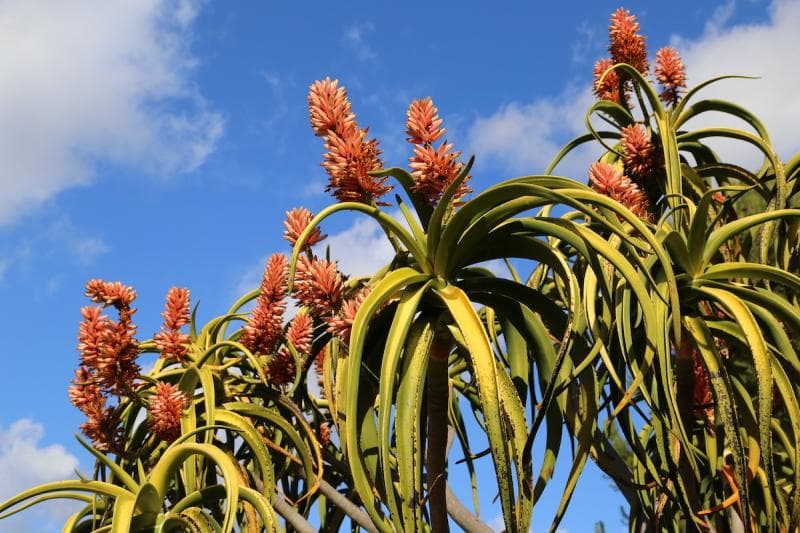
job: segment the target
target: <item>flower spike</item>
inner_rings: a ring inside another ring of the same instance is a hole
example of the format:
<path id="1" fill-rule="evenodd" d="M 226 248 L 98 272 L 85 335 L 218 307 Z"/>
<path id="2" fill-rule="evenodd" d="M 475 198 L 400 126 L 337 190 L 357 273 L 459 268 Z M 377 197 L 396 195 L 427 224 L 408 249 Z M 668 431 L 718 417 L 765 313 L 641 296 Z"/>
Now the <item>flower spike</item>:
<path id="1" fill-rule="evenodd" d="M 625 206 L 635 215 L 642 219 L 647 220 L 651 218 L 649 203 L 645 194 L 638 186 L 620 172 L 618 168 L 611 164 L 596 162 L 589 168 L 589 176 L 592 188 Z"/>
<path id="2" fill-rule="evenodd" d="M 609 52 L 614 63 L 628 63 L 641 73 L 646 74 L 649 66 L 647 58 L 647 53 L 644 36 L 638 34 L 640 27 L 634 15 L 624 8 L 619 8 L 612 14 L 609 29 L 610 42 L 609 47 Z"/>
<path id="3" fill-rule="evenodd" d="M 284 238 L 294 247 L 299 237 L 306 228 L 313 218 L 313 214 L 307 209 L 303 207 L 298 207 L 286 212 L 286 218 L 284 225 L 286 229 L 284 233 Z M 328 236 L 321 233 L 320 227 L 315 227 L 304 244 L 304 249 L 306 250 L 324 240 Z"/>
<path id="4" fill-rule="evenodd" d="M 636 177 L 643 179 L 650 177 L 656 169 L 657 161 L 657 153 L 647 130 L 640 124 L 634 124 L 621 129 L 623 152 L 623 160 L 627 171 Z"/>
<path id="5" fill-rule="evenodd" d="M 661 100 L 668 104 L 673 106 L 677 104 L 680 94 L 681 89 L 686 87 L 686 79 L 685 68 L 677 51 L 671 47 L 665 47 L 658 50 L 656 57 L 656 65 L 655 72 L 656 78 L 664 89 L 659 96 Z"/>
<path id="6" fill-rule="evenodd" d="M 392 189 L 386 182 L 387 178 L 376 178 L 369 174 L 382 168 L 381 153 L 376 139 L 367 139 L 368 130 L 358 127 L 344 88 L 338 85 L 338 81 L 327 78 L 311 84 L 308 97 L 309 111 L 312 128 L 317 135 L 324 138 L 326 151 L 322 165 L 330 177 L 326 190 L 331 192 L 340 201 L 349 201 L 387 205 L 376 201 Z"/>
<path id="7" fill-rule="evenodd" d="M 176 385 L 158 382 L 155 393 L 151 398 L 148 405 L 149 417 L 149 425 L 154 434 L 163 440 L 169 442 L 176 440 L 181 434 L 180 422 L 182 413 L 189 405 L 189 399 Z"/>
<path id="8" fill-rule="evenodd" d="M 188 354 L 189 335 L 180 332 L 180 328 L 190 322 L 189 299 L 190 294 L 188 289 L 173 287 L 167 293 L 165 310 L 162 314 L 164 321 L 161 331 L 154 336 L 154 341 L 164 357 L 169 360 L 181 360 Z"/>
<path id="9" fill-rule="evenodd" d="M 242 344 L 254 353 L 268 354 L 272 352 L 282 332 L 282 324 L 283 316 L 286 306 L 286 289 L 288 274 L 288 260 L 284 254 L 273 254 L 267 261 L 261 283 L 261 292 L 247 324 L 243 329 L 244 331 L 241 340 Z"/>
<path id="10" fill-rule="evenodd" d="M 436 149 L 432 144 L 443 135 L 445 130 L 441 127 L 442 121 L 431 98 L 427 97 L 411 103 L 407 112 L 406 130 L 409 142 L 414 146 L 412 156 L 409 160 L 415 182 L 413 190 L 423 196 L 431 205 L 435 205 L 448 187 L 456 178 L 464 166 L 458 161 L 461 151 L 452 151 L 453 145 L 444 140 Z M 457 199 L 469 193 L 470 189 L 465 184 L 469 177 L 459 186 L 455 196 Z"/>

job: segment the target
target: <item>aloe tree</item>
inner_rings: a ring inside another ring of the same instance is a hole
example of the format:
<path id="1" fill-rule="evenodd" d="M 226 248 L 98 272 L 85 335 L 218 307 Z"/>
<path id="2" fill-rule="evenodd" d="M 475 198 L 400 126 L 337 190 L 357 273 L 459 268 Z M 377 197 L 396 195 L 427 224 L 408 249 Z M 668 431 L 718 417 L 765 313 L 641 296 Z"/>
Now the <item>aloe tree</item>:
<path id="1" fill-rule="evenodd" d="M 652 84 L 648 54 L 634 16 L 620 8 L 612 16 L 608 59 L 597 62 L 593 89 L 599 100 L 586 112 L 587 131 L 566 145 L 543 173 L 506 180 L 470 196 L 471 159 L 464 163 L 446 140 L 437 109 L 429 97 L 410 104 L 406 132 L 413 149 L 408 168 L 384 168 L 378 142 L 359 126 L 343 86 L 328 78 L 310 86 L 310 125 L 325 144 L 324 165 L 336 203 L 314 216 L 304 208 L 288 212 L 286 237 L 293 246 L 291 260 L 277 253 L 269 259 L 260 288 L 245 295 L 226 313 L 200 328 L 189 313 L 188 291 L 173 288 L 168 295 L 163 329 L 151 341 L 136 342 L 130 287 L 91 281 L 86 294 L 99 305 L 82 310 L 81 362 L 69 396 L 87 416 L 82 444 L 98 459 L 92 478 L 42 485 L 0 504 L 0 518 L 46 499 L 71 498 L 86 503 L 64 530 L 246 531 L 339 529 L 345 519 L 368 531 L 446 531 L 452 518 L 463 530 L 486 531 L 477 513 L 476 462 L 491 457 L 506 531 L 526 531 L 567 439 L 571 441 L 570 470 L 550 529 L 559 525 L 587 461 L 592 460 L 613 480 L 630 505 L 630 530 L 796 530 L 800 522 L 800 406 L 798 402 L 800 295 L 800 154 L 782 163 L 758 117 L 734 103 L 701 98 L 703 88 L 726 77 L 703 82 L 686 92 L 686 76 L 678 52 L 668 47 L 657 51 Z M 392 261 L 367 278 L 346 278 L 328 256 L 318 257 L 322 221 L 344 210 L 374 218 L 396 251 Z M 559 164 L 586 143 L 602 147 L 604 154 L 588 168 L 589 180 L 558 176 Z M 758 150 L 764 160 L 753 170 L 729 163 L 708 144 L 721 137 Z M 473 509 L 457 500 L 447 481 L 461 467 L 473 482 Z M 744 129 L 717 127 L 690 129 L 688 124 L 711 111 L 741 119 Z M 159 354 L 153 369 L 142 375 L 135 359 L 143 351 Z M 288 296 L 300 310 L 288 323 L 284 318 Z M 475 433 L 485 433 L 488 450 L 476 450 Z M 385 198 L 395 184 L 401 191 L 391 209 Z M 118 321 L 101 314 L 103 307 L 117 309 Z M 543 441 L 543 454 L 534 454 L 535 439 Z"/>

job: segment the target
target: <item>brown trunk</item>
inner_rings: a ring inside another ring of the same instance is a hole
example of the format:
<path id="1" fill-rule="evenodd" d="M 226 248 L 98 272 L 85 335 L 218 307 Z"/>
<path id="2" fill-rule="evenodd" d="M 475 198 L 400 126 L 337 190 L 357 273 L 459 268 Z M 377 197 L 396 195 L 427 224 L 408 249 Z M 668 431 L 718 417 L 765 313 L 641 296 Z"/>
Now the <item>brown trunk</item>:
<path id="1" fill-rule="evenodd" d="M 436 334 L 431 346 L 427 379 L 427 416 L 428 420 L 426 465 L 427 473 L 428 502 L 432 531 L 436 533 L 449 533 L 446 497 L 446 469 L 449 392 L 448 359 L 450 344 L 446 334 Z"/>

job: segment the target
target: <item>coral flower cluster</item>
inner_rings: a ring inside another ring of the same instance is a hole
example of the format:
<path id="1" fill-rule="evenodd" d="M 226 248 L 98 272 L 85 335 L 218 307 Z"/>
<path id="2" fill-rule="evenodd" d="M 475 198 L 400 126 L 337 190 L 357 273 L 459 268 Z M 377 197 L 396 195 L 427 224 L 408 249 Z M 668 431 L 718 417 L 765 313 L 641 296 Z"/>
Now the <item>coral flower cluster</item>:
<path id="1" fill-rule="evenodd" d="M 286 219 L 284 223 L 285 228 L 284 237 L 293 248 L 296 245 L 297 241 L 302 233 L 311 221 L 313 217 L 311 212 L 307 209 L 303 207 L 299 207 L 286 212 Z M 303 250 L 307 251 L 313 246 L 323 241 L 327 237 L 321 233 L 320 227 L 315 227 L 303 244 Z"/>
<path id="2" fill-rule="evenodd" d="M 266 357 L 265 373 L 272 385 L 278 386 L 293 383 L 297 372 L 297 356 L 303 364 L 319 354 L 313 353 L 312 343 L 318 327 L 323 328 L 346 344 L 358 309 L 368 294 L 368 288 L 349 287 L 345 284 L 346 278 L 339 270 L 336 262 L 317 257 L 311 248 L 326 238 L 319 228 L 314 228 L 301 246 L 290 294 L 288 286 L 286 257 L 282 254 L 275 254 L 268 260 L 261 285 L 261 293 L 245 327 L 241 342 L 252 352 Z M 286 213 L 284 238 L 294 247 L 312 219 L 314 214 L 301 206 Z M 287 326 L 283 326 L 283 317 L 289 295 L 295 300 L 300 309 Z M 321 127 L 331 122 L 324 114 L 315 120 Z"/>
<path id="3" fill-rule="evenodd" d="M 149 427 L 154 434 L 163 440 L 171 442 L 177 439 L 181 433 L 180 423 L 182 414 L 189 404 L 189 399 L 187 395 L 180 391 L 176 385 L 160 382 L 156 386 L 155 392 L 148 402 L 149 422 Z"/>
<path id="4" fill-rule="evenodd" d="M 136 361 L 139 351 L 139 345 L 135 338 L 136 328 L 131 319 L 136 310 L 131 306 L 137 295 L 133 289 L 118 282 L 111 282 L 95 279 L 86 284 L 86 297 L 102 306 L 88 306 L 81 309 L 82 321 L 79 326 L 79 344 L 80 364 L 68 392 L 71 402 L 86 415 L 87 421 L 81 425 L 82 431 L 90 438 L 97 449 L 104 451 L 118 451 L 118 420 L 113 407 L 107 404 L 111 396 L 127 394 L 133 389 L 135 380 L 140 370 Z M 116 322 L 103 313 L 103 308 L 112 305 L 116 310 L 119 318 Z"/>
<path id="5" fill-rule="evenodd" d="M 666 103 L 673 106 L 676 105 L 679 99 L 681 89 L 686 88 L 686 81 L 685 68 L 677 51 L 671 47 L 666 47 L 659 49 L 656 55 L 656 63 L 655 74 L 656 78 L 663 88 L 663 90 L 659 96 Z"/>
<path id="6" fill-rule="evenodd" d="M 653 201 L 660 196 L 656 177 L 664 172 L 659 140 L 653 131 L 638 122 L 621 127 L 619 151 L 621 157 L 622 169 L 603 164 L 594 165 L 590 171 L 590 183 L 593 188 L 618 200 L 642 218 L 649 219 L 648 194 Z M 644 76 L 648 76 L 649 66 L 645 37 L 639 34 L 640 26 L 635 17 L 627 10 L 620 8 L 612 14 L 609 29 L 609 49 L 610 57 L 598 60 L 595 65 L 593 91 L 600 100 L 607 100 L 628 107 L 634 90 L 634 83 L 630 73 L 614 66 L 623 63 L 630 65 Z M 659 98 L 668 105 L 675 106 L 679 101 L 682 89 L 686 87 L 685 68 L 677 51 L 671 47 L 664 47 L 657 51 L 654 73 L 662 88 Z"/>
<path id="7" fill-rule="evenodd" d="M 248 323 L 243 329 L 241 341 L 244 346 L 253 353 L 271 354 L 282 334 L 283 316 L 286 306 L 286 289 L 288 277 L 288 260 L 284 254 L 277 253 L 270 256 L 266 264 L 260 287 L 260 293 Z"/>
<path id="8" fill-rule="evenodd" d="M 593 72 L 594 76 L 593 91 L 599 99 L 612 101 L 621 104 L 627 104 L 632 88 L 631 80 L 624 72 L 616 69 L 609 71 L 616 64 L 625 63 L 630 65 L 646 77 L 649 69 L 645 37 L 639 34 L 640 26 L 635 17 L 627 10 L 619 8 L 612 14 L 609 29 L 609 57 L 598 60 L 595 64 Z M 685 68 L 677 51 L 671 47 L 663 47 L 656 52 L 655 77 L 663 88 L 659 98 L 667 104 L 674 106 L 678 102 L 681 90 L 686 87 Z"/>
<path id="9" fill-rule="evenodd" d="M 444 135 L 445 129 L 441 127 L 443 121 L 438 115 L 438 111 L 431 98 L 427 97 L 412 102 L 408 108 L 406 127 L 407 139 L 413 146 L 413 154 L 409 160 L 415 182 L 413 190 L 423 196 L 431 205 L 435 205 L 443 193 L 459 174 L 464 165 L 458 161 L 461 151 L 452 151 L 453 145 L 445 140 L 436 148 L 433 144 Z M 466 178 L 455 193 L 457 199 L 471 191 L 465 184 Z"/>
<path id="10" fill-rule="evenodd" d="M 327 318 L 328 327 L 328 331 L 336 335 L 345 343 L 349 343 L 351 330 L 357 313 L 372 289 L 367 286 L 358 291 L 352 298 L 345 300 L 339 313 L 332 317 Z"/>
<path id="11" fill-rule="evenodd" d="M 385 184 L 386 178 L 373 177 L 370 173 L 382 169 L 377 139 L 368 139 L 368 130 L 359 128 L 345 89 L 339 85 L 337 80 L 326 79 L 314 82 L 309 88 L 308 105 L 311 125 L 314 133 L 324 139 L 326 152 L 322 164 L 329 176 L 328 191 L 332 191 L 335 198 L 341 201 L 350 201 L 368 203 L 374 202 L 391 190 L 391 186 Z"/>
<path id="12" fill-rule="evenodd" d="M 658 153 L 651 139 L 650 133 L 640 124 L 634 124 L 621 129 L 621 141 L 623 153 L 623 160 L 626 171 L 632 176 L 634 181 L 639 184 L 646 184 L 648 179 L 658 170 L 660 162 Z"/>
<path id="13" fill-rule="evenodd" d="M 647 221 L 651 218 L 649 203 L 644 192 L 615 166 L 607 163 L 596 162 L 589 168 L 589 177 L 592 188 L 625 206 L 635 215 Z"/>
<path id="14" fill-rule="evenodd" d="M 609 31 L 610 42 L 608 50 L 614 63 L 627 63 L 643 74 L 647 73 L 649 66 L 645 41 L 645 37 L 639 34 L 640 26 L 634 15 L 624 8 L 618 8 L 611 16 Z"/>
<path id="15" fill-rule="evenodd" d="M 155 343 L 162 355 L 168 360 L 179 361 L 183 360 L 188 352 L 188 345 L 190 341 L 189 335 L 181 332 L 180 328 L 190 323 L 190 313 L 189 309 L 190 299 L 190 291 L 185 288 L 171 287 L 168 292 L 166 298 L 165 311 L 161 314 L 164 320 L 161 331 L 154 336 Z"/>
<path id="16" fill-rule="evenodd" d="M 286 343 L 275 354 L 271 356 L 265 370 L 272 384 L 280 385 L 292 383 L 295 379 L 297 371 L 297 367 L 294 356 L 291 352 L 289 346 L 293 348 L 300 358 L 308 357 L 311 353 L 314 326 L 312 317 L 305 310 L 301 310 L 291 321 L 286 329 L 285 338 Z"/>

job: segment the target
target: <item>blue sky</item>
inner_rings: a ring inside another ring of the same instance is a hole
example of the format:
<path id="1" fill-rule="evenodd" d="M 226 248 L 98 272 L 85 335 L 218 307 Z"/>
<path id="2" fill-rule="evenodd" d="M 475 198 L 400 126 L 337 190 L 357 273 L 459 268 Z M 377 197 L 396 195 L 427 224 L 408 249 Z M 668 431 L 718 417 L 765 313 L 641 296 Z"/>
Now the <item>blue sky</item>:
<path id="1" fill-rule="evenodd" d="M 239 293 L 256 285 L 265 256 L 285 248 L 281 225 L 284 211 L 301 204 L 315 211 L 330 203 L 320 162 L 323 147 L 307 126 L 306 86 L 328 75 L 346 84 L 360 123 L 381 139 L 387 165 L 403 165 L 410 154 L 403 133 L 405 108 L 412 99 L 432 95 L 456 148 L 478 156 L 473 186 L 479 188 L 514 175 L 540 172 L 562 142 L 581 130 L 593 62 L 604 55 L 608 17 L 618 2 L 484 2 L 320 3 L 312 14 L 286 3 L 154 0 L 125 2 L 36 0 L 0 0 L 0 361 L 0 479 L 16 480 L 0 489 L 0 499 L 34 483 L 71 476 L 74 465 L 90 466 L 73 437 L 82 417 L 67 401 L 66 388 L 77 361 L 76 334 L 85 280 L 95 277 L 123 281 L 137 288 L 140 339 L 158 331 L 163 296 L 170 285 L 189 286 L 204 320 L 223 312 Z M 729 82 L 722 93 L 761 114 L 784 158 L 799 144 L 795 128 L 800 111 L 794 92 L 800 80 L 793 56 L 799 45 L 800 2 L 786 0 L 626 2 L 640 19 L 651 53 L 672 42 L 686 59 L 690 85 L 718 73 L 760 74 L 761 81 Z M 325 226 L 344 272 L 364 273 L 384 259 L 387 248 L 370 226 L 342 216 Z M 608 482 L 595 472 L 582 481 L 562 527 L 570 532 L 587 531 L 601 518 L 612 531 L 620 530 L 618 496 L 608 489 Z M 535 517 L 543 525 L 561 490 L 556 480 Z M 583 179 L 591 153 L 565 164 L 562 171 Z M 5 527 L 31 530 L 28 518 Z"/>

